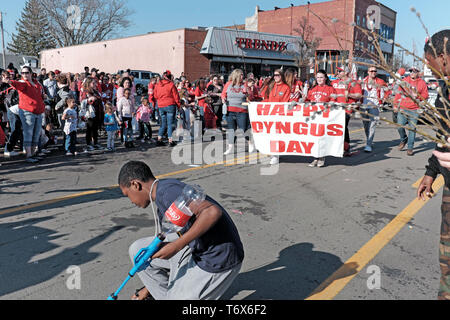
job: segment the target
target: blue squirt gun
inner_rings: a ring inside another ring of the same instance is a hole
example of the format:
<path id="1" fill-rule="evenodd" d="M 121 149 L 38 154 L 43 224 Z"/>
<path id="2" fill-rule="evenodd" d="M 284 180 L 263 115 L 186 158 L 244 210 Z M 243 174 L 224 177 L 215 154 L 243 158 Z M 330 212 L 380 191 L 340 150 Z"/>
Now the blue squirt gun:
<path id="1" fill-rule="evenodd" d="M 136 272 L 143 270 L 150 264 L 151 258 L 159 249 L 160 244 L 164 241 L 165 237 L 164 233 L 159 233 L 154 239 L 150 245 L 142 249 L 138 252 L 134 258 L 134 266 L 128 274 L 127 278 L 125 280 L 117 290 L 117 291 L 110 295 L 107 300 L 117 300 L 119 292 L 120 292 L 128 281 L 134 276 Z"/>

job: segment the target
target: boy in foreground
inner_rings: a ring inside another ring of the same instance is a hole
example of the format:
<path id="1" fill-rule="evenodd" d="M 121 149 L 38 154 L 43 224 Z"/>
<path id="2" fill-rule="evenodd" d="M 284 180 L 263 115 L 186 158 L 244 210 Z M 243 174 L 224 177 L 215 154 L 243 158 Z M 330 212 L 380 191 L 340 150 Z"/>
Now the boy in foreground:
<path id="1" fill-rule="evenodd" d="M 206 200 L 196 207 L 190 207 L 194 213 L 181 236 L 170 234 L 165 238 L 172 242 L 164 242 L 159 249 L 153 256 L 150 265 L 144 270 L 137 273 L 145 287 L 138 291 L 131 299 L 138 300 L 150 299 L 163 300 L 217 300 L 224 294 L 238 274 L 244 257 L 244 250 L 236 227 L 225 209 L 212 198 L 206 195 Z M 175 179 L 156 179 L 150 169 L 145 163 L 138 161 L 130 161 L 121 168 L 118 180 L 123 194 L 129 198 L 132 203 L 141 208 L 156 205 L 158 218 L 161 222 L 165 212 L 182 192 L 185 184 Z M 155 237 L 148 237 L 136 241 L 129 247 L 129 254 L 132 261 L 141 248 L 147 247 Z"/>

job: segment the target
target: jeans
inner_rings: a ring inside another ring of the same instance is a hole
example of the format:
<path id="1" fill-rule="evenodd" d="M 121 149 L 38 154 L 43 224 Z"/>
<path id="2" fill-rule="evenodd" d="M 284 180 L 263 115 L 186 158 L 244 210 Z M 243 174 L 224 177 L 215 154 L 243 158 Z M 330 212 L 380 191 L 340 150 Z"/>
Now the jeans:
<path id="1" fill-rule="evenodd" d="M 38 115 L 28 111 L 19 108 L 19 115 L 21 122 L 23 130 L 23 139 L 24 137 L 23 146 L 26 147 L 37 147 L 38 145 L 42 127 L 42 114 Z"/>
<path id="2" fill-rule="evenodd" d="M 237 128 L 241 129 L 245 133 L 250 127 L 249 113 L 237 112 L 228 112 L 227 115 L 227 123 L 228 127 L 227 134 L 228 144 L 234 144 L 235 132 Z"/>
<path id="3" fill-rule="evenodd" d="M 98 122 L 96 118 L 88 118 L 86 124 L 86 143 L 88 146 L 93 144 L 96 145 L 98 144 Z"/>
<path id="4" fill-rule="evenodd" d="M 400 135 L 402 142 L 408 142 L 408 150 L 413 150 L 416 133 L 415 131 L 417 124 L 419 115 L 416 110 L 411 110 L 401 109 L 397 115 L 397 124 L 404 126 L 407 124 L 409 124 L 408 136 L 407 137 L 405 128 L 397 128 Z"/>
<path id="5" fill-rule="evenodd" d="M 132 119 L 134 118 L 128 117 L 122 117 L 122 141 L 125 142 L 129 142 L 133 141 L 133 132 Z"/>
<path id="6" fill-rule="evenodd" d="M 74 131 L 67 135 L 66 133 L 65 138 L 65 148 L 66 152 L 76 153 L 76 144 L 77 140 L 76 135 L 76 131 Z"/>
<path id="7" fill-rule="evenodd" d="M 378 119 L 375 118 L 379 116 L 379 109 L 376 107 L 372 107 L 370 108 L 363 108 L 362 110 L 370 114 L 370 117 L 369 115 L 361 114 L 362 116 L 363 124 L 367 141 L 366 145 L 372 147 L 375 133 L 375 131 Z"/>
<path id="8" fill-rule="evenodd" d="M 19 116 L 12 113 L 8 108 L 8 118 L 10 125 L 11 132 L 9 138 L 9 140 L 6 146 L 7 151 L 10 152 L 14 150 L 14 148 L 20 139 L 20 147 L 22 150 L 23 138 L 23 133 L 22 128 L 21 121 Z"/>
<path id="9" fill-rule="evenodd" d="M 168 133 L 168 138 L 170 139 L 172 138 L 173 128 L 174 121 L 176 113 L 176 107 L 177 106 L 173 105 L 172 106 L 162 107 L 164 108 L 159 108 L 160 117 L 161 121 L 161 126 L 158 133 L 158 136 L 161 137 L 163 136 L 166 129 L 167 129 Z"/>

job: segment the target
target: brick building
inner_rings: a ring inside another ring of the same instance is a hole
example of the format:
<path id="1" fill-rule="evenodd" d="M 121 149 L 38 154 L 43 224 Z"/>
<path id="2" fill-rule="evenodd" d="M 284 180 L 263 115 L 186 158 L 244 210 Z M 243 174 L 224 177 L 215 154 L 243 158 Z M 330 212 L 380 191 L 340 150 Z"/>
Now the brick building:
<path id="1" fill-rule="evenodd" d="M 305 17 L 308 24 L 314 28 L 314 36 L 321 38 L 321 42 L 315 53 L 315 63 L 312 67 L 317 71 L 318 67 L 325 69 L 330 73 L 335 73 L 337 66 L 347 59 L 352 59 L 357 63 L 371 63 L 371 53 L 375 53 L 375 48 L 366 35 L 354 25 L 367 29 L 367 17 L 371 20 L 378 16 L 374 10 L 368 10 L 371 14 L 367 16 L 368 9 L 372 6 L 376 6 L 380 14 L 376 24 L 378 33 L 387 39 L 395 40 L 396 12 L 380 3 L 373 0 L 333 0 L 299 6 L 293 6 L 286 8 L 279 8 L 264 11 L 257 8 L 254 16 L 245 21 L 252 21 L 246 28 L 259 31 L 289 35 L 299 35 L 296 31 L 302 18 Z M 388 62 L 392 61 L 394 53 L 394 45 L 386 41 L 381 41 L 380 44 L 384 57 Z M 358 75 L 363 76 L 368 66 L 358 64 Z M 333 35 L 338 35 L 338 39 Z"/>

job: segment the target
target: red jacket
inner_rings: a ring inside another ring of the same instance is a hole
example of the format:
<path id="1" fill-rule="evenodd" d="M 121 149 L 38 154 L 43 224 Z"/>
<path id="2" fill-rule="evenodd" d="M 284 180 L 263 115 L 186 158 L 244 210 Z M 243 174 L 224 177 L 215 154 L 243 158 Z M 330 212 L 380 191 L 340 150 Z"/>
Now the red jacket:
<path id="1" fill-rule="evenodd" d="M 34 82 L 34 85 L 27 81 L 21 82 L 23 81 L 17 81 L 11 80 L 10 82 L 11 86 L 15 88 L 18 92 L 19 96 L 19 108 L 33 113 L 38 115 L 44 113 L 45 109 L 44 101 L 42 97 L 43 89 L 39 82 Z"/>
<path id="2" fill-rule="evenodd" d="M 154 91 L 154 97 L 157 101 L 159 109 L 168 106 L 175 105 L 180 106 L 180 99 L 178 91 L 173 82 L 169 81 L 170 80 L 163 79 L 155 86 Z"/>
<path id="3" fill-rule="evenodd" d="M 418 95 L 416 100 L 425 100 L 429 98 L 428 88 L 424 80 L 420 78 L 413 80 L 409 76 L 402 80 L 407 83 L 413 88 L 408 94 L 413 95 L 416 91 Z M 400 108 L 403 109 L 416 110 L 420 108 L 411 98 L 404 94 L 402 94 L 404 90 L 401 88 L 402 93 L 396 93 L 395 100 L 394 100 L 396 104 L 400 104 Z"/>
<path id="4" fill-rule="evenodd" d="M 318 85 L 308 91 L 307 99 L 305 100 L 312 102 L 326 102 L 335 101 L 335 99 L 330 95 L 336 95 L 336 91 L 333 87 L 326 85 L 320 86 Z"/>
<path id="5" fill-rule="evenodd" d="M 275 83 L 269 95 L 269 99 L 264 99 L 264 102 L 289 102 L 290 100 L 291 93 L 291 89 L 288 85 L 283 83 L 279 84 Z M 266 91 L 268 87 L 264 87 L 266 88 L 261 91 L 261 96 L 265 97 L 265 91 Z"/>
<path id="6" fill-rule="evenodd" d="M 357 102 L 357 100 L 350 98 L 345 99 L 345 93 L 346 91 L 350 94 L 358 93 L 362 95 L 362 90 L 361 86 L 358 82 L 351 80 L 350 79 L 350 83 L 346 84 L 345 81 L 339 79 L 335 79 L 337 80 L 332 81 L 332 85 L 336 92 L 338 96 L 335 100 L 336 102 L 341 103 L 347 103 L 351 104 Z M 351 109 L 346 109 L 346 113 L 350 114 L 354 111 Z"/>

